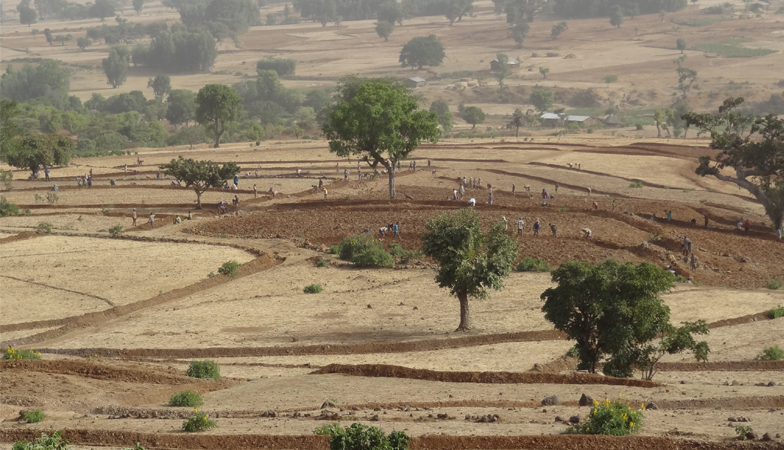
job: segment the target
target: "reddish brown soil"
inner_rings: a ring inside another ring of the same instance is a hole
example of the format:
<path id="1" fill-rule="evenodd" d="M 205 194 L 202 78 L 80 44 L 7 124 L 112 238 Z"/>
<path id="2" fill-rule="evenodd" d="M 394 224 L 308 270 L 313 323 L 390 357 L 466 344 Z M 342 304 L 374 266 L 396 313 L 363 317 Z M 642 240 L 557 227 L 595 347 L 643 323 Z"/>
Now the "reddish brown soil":
<path id="1" fill-rule="evenodd" d="M 781 448 L 781 444 L 757 442 L 707 442 L 636 436 L 622 437 L 571 435 L 529 436 L 462 436 L 428 435 L 411 439 L 409 447 L 413 450 L 482 450 L 486 449 L 501 450 L 523 449 L 538 450 L 680 450 L 721 450 L 740 449 L 749 450 Z M 302 436 L 262 435 L 234 435 L 174 433 L 170 434 L 152 434 L 123 431 L 110 431 L 79 429 L 64 429 L 63 437 L 70 440 L 76 445 L 124 446 L 129 442 L 137 442 L 148 448 L 205 449 L 256 449 L 265 448 L 291 450 L 307 450 L 328 449 L 328 437 L 314 435 Z M 31 440 L 39 434 L 39 430 L 17 428 L 4 430 L 0 441 L 7 443 L 23 440 Z"/>
<path id="2" fill-rule="evenodd" d="M 661 384 L 644 380 L 615 378 L 588 374 L 576 374 L 562 375 L 546 373 L 525 372 L 521 373 L 503 372 L 449 372 L 407 368 L 399 366 L 374 364 L 352 365 L 331 364 L 311 373 L 316 374 L 330 374 L 337 373 L 352 376 L 403 378 L 445 382 L 509 384 L 514 383 L 537 384 L 599 384 L 641 387 L 647 388 L 661 386 Z"/>
<path id="3" fill-rule="evenodd" d="M 126 367 L 120 368 L 106 364 L 81 360 L 6 360 L 0 362 L 0 369 L 6 374 L 10 372 L 32 372 L 67 375 L 73 375 L 88 378 L 139 383 L 164 384 L 174 385 L 183 384 L 191 384 L 200 380 L 182 375 L 172 374 L 154 370 L 148 367 L 143 370 Z"/>

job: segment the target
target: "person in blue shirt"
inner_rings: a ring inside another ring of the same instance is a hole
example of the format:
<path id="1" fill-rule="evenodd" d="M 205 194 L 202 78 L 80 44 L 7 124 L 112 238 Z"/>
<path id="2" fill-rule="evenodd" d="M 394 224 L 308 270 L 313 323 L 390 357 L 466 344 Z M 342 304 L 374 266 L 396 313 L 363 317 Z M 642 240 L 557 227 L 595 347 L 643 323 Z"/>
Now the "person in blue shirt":
<path id="1" fill-rule="evenodd" d="M 239 182 L 239 178 L 238 175 L 235 175 L 234 178 L 234 185 L 238 186 Z"/>
<path id="2" fill-rule="evenodd" d="M 540 227 L 540 222 L 538 218 L 537 218 L 533 226 L 534 232 L 534 236 L 538 236 L 539 235 Z"/>
<path id="3" fill-rule="evenodd" d="M 399 223 L 397 221 L 393 226 L 393 233 L 394 237 L 401 238 L 400 233 L 399 227 Z"/>
<path id="4" fill-rule="evenodd" d="M 44 172 L 45 174 L 45 179 L 48 183 L 50 180 L 50 176 L 49 178 L 50 171 L 47 167 Z"/>

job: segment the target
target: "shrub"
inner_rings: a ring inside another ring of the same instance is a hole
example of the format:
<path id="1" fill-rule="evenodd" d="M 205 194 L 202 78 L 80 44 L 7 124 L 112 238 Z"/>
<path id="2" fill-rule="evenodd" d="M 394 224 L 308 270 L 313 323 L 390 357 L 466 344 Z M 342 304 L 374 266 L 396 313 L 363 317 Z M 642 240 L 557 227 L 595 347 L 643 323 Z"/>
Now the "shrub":
<path id="1" fill-rule="evenodd" d="M 40 223 L 39 223 L 36 229 L 37 233 L 42 234 L 51 234 L 53 225 L 47 222 L 42 222 Z"/>
<path id="2" fill-rule="evenodd" d="M 209 360 L 200 361 L 194 360 L 190 364 L 186 374 L 187 376 L 197 378 L 205 378 L 220 379 L 220 371 L 219 364 L 213 361 Z"/>
<path id="3" fill-rule="evenodd" d="M 69 446 L 70 440 L 63 440 L 61 431 L 57 430 L 49 437 L 45 432 L 31 442 L 26 441 L 26 440 L 14 442 L 12 449 L 15 450 L 70 450 Z"/>
<path id="4" fill-rule="evenodd" d="M 138 442 L 137 442 L 133 449 L 127 448 L 122 449 L 124 450 L 145 450 L 145 448 Z"/>
<path id="5" fill-rule="evenodd" d="M 2 359 L 7 360 L 30 359 L 37 360 L 41 360 L 40 352 L 36 352 L 32 350 L 28 350 L 16 349 L 9 346 L 3 352 Z"/>
<path id="6" fill-rule="evenodd" d="M 579 358 L 579 350 L 576 346 L 572 346 L 566 353 L 566 357 L 567 356 L 575 358 Z"/>
<path id="7" fill-rule="evenodd" d="M 630 188 L 642 188 L 643 186 L 644 185 L 640 182 L 634 182 L 629 185 Z"/>
<path id="8" fill-rule="evenodd" d="M 292 59 L 281 59 L 270 57 L 257 62 L 257 71 L 259 72 L 267 70 L 274 70 L 280 77 L 295 75 L 296 61 Z"/>
<path id="9" fill-rule="evenodd" d="M 316 266 L 319 267 L 325 267 L 329 265 L 329 261 L 324 259 L 320 259 L 316 262 Z"/>
<path id="10" fill-rule="evenodd" d="M 0 217 L 12 216 L 20 214 L 20 211 L 17 205 L 11 201 L 7 200 L 5 196 L 0 196 Z"/>
<path id="11" fill-rule="evenodd" d="M 780 317 L 784 317 L 784 306 L 779 305 L 778 307 L 770 310 L 769 312 L 769 316 L 771 319 L 775 319 Z"/>
<path id="12" fill-rule="evenodd" d="M 526 257 L 518 264 L 515 270 L 519 272 L 548 272 L 552 271 L 552 270 L 549 264 L 546 260 L 536 258 Z"/>
<path id="13" fill-rule="evenodd" d="M 761 360 L 768 360 L 775 361 L 784 359 L 784 351 L 777 344 L 776 346 L 768 347 L 764 348 L 762 352 L 756 357 Z"/>
<path id="14" fill-rule="evenodd" d="M 326 435 L 330 436 L 330 450 L 407 450 L 409 438 L 404 432 L 393 431 L 387 437 L 381 429 L 374 426 L 367 426 L 357 423 L 353 423 L 350 427 L 343 428 L 340 424 L 336 423 L 331 425 L 324 425 L 313 432 L 318 435 Z"/>
<path id="15" fill-rule="evenodd" d="M 394 260 L 391 254 L 383 250 L 382 245 L 374 245 L 363 252 L 354 256 L 351 260 L 353 264 L 359 267 L 390 267 L 394 266 Z"/>
<path id="16" fill-rule="evenodd" d="M 23 414 L 24 419 L 29 423 L 33 423 L 42 422 L 46 416 L 42 410 L 38 409 L 33 411 L 27 412 Z"/>
<path id="17" fill-rule="evenodd" d="M 612 435 L 617 436 L 624 436 L 638 432 L 642 425 L 644 406 L 641 411 L 634 410 L 625 402 L 618 400 L 611 402 L 605 398 L 605 402 L 594 401 L 594 406 L 583 424 L 574 425 L 567 430 L 571 433 Z"/>
<path id="18" fill-rule="evenodd" d="M 737 437 L 738 440 L 746 440 L 748 439 L 747 435 L 753 431 L 752 427 L 747 425 L 736 425 L 735 427 L 735 431 L 738 436 Z"/>
<path id="19" fill-rule="evenodd" d="M 233 260 L 225 262 L 218 270 L 218 273 L 225 275 L 229 277 L 233 277 L 237 275 L 238 268 L 242 265 L 236 261 Z"/>
<path id="20" fill-rule="evenodd" d="M 199 432 L 207 430 L 213 428 L 217 427 L 217 423 L 215 421 L 209 420 L 207 414 L 200 412 L 196 409 L 194 409 L 194 414 L 187 419 L 183 424 L 182 429 L 187 432 Z"/>
<path id="21" fill-rule="evenodd" d="M 108 232 L 110 236 L 114 237 L 118 236 L 124 232 L 123 226 L 118 224 L 108 229 Z"/>
<path id="22" fill-rule="evenodd" d="M 171 397 L 169 402 L 169 406 L 182 407 L 197 407 L 203 405 L 204 403 L 203 399 L 200 394 L 192 390 L 189 390 L 176 393 Z"/>
<path id="23" fill-rule="evenodd" d="M 365 251 L 373 245 L 371 238 L 365 235 L 350 235 L 343 239 L 343 240 L 339 246 L 339 255 L 341 259 L 349 261 L 356 255 Z"/>
<path id="24" fill-rule="evenodd" d="M 318 293 L 322 292 L 323 288 L 320 284 L 312 284 L 307 286 L 303 289 L 304 293 L 312 294 L 314 293 Z"/>
<path id="25" fill-rule="evenodd" d="M 334 245 L 329 248 L 329 253 L 332 254 L 340 254 L 341 251 L 341 247 L 338 245 Z"/>
<path id="26" fill-rule="evenodd" d="M 421 258 L 421 250 L 405 250 L 400 244 L 394 243 L 391 246 L 390 254 L 394 257 L 399 259 L 401 263 L 406 264 L 411 260 L 415 260 Z"/>
<path id="27" fill-rule="evenodd" d="M 644 128 L 642 124 L 636 124 L 636 129 L 637 131 L 641 131 L 645 129 Z"/>
<path id="28" fill-rule="evenodd" d="M 776 279 L 772 279 L 767 281 L 766 286 L 769 289 L 773 290 L 777 290 L 781 288 L 783 284 L 781 280 Z"/>

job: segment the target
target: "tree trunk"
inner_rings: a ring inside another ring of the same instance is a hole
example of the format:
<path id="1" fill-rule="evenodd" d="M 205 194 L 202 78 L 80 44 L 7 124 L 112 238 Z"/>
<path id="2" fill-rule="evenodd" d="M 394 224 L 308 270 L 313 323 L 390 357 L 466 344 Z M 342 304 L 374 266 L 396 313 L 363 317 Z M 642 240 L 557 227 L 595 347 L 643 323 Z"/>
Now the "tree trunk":
<path id="1" fill-rule="evenodd" d="M 661 131 L 659 123 L 657 121 L 656 127 L 657 125 L 657 138 L 660 138 L 661 136 Z"/>
<path id="2" fill-rule="evenodd" d="M 460 322 L 459 326 L 456 331 L 467 331 L 471 329 L 469 313 L 469 308 L 468 297 L 466 292 L 459 292 L 457 294 L 460 304 Z"/>
<path id="3" fill-rule="evenodd" d="M 219 148 L 220 144 L 220 140 L 223 133 L 222 131 L 220 132 L 216 132 L 216 139 L 213 148 Z"/>
<path id="4" fill-rule="evenodd" d="M 389 191 L 390 199 L 396 199 L 395 177 L 395 173 L 396 167 L 394 161 L 388 168 L 389 187 Z"/>
<path id="5" fill-rule="evenodd" d="M 516 138 L 520 137 L 519 136 L 519 127 L 516 127 Z"/>
<path id="6" fill-rule="evenodd" d="M 204 191 L 199 190 L 195 190 L 195 191 L 197 195 L 197 204 L 196 209 L 202 209 L 202 204 L 201 206 L 200 198 L 203 192 Z"/>

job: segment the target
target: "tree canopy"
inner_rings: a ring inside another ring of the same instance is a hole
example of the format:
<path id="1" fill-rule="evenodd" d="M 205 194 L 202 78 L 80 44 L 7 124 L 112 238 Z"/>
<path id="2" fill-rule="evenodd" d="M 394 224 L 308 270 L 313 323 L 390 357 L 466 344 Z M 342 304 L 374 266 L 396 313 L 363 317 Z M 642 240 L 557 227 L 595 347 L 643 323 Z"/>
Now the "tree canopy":
<path id="1" fill-rule="evenodd" d="M 11 64 L 7 67 L 6 72 L 0 79 L 0 91 L 2 91 L 2 97 L 20 102 L 24 102 L 35 98 L 44 97 L 48 98 L 54 106 L 63 107 L 67 104 L 68 95 L 70 88 L 70 70 L 60 66 L 60 61 L 45 59 L 36 66 L 26 63 L 17 71 Z"/>
<path id="2" fill-rule="evenodd" d="M 686 40 L 682 38 L 678 38 L 676 41 L 676 46 L 679 51 L 683 54 L 684 50 L 687 48 L 687 44 Z"/>
<path id="3" fill-rule="evenodd" d="M 475 129 L 476 125 L 484 123 L 486 116 L 482 109 L 478 107 L 474 106 L 469 106 L 463 109 L 461 114 L 463 119 L 468 123 L 472 125 L 472 129 Z"/>
<path id="4" fill-rule="evenodd" d="M 170 163 L 159 166 L 161 170 L 165 170 L 166 175 L 173 176 L 176 180 L 184 183 L 188 187 L 192 187 L 197 195 L 197 205 L 196 209 L 201 209 L 200 197 L 207 189 L 222 187 L 226 181 L 232 178 L 240 171 L 240 167 L 235 163 L 231 162 L 220 165 L 211 161 L 188 159 L 187 160 L 181 156 L 177 159 L 172 159 Z"/>
<path id="5" fill-rule="evenodd" d="M 562 21 L 552 27 L 551 32 L 551 36 L 553 40 L 556 40 L 562 33 L 568 29 L 568 25 L 566 21 Z"/>
<path id="6" fill-rule="evenodd" d="M 40 165 L 45 168 L 57 165 L 67 165 L 71 157 L 71 151 L 74 143 L 69 139 L 63 136 L 56 134 L 48 134 L 36 133 L 34 134 L 25 134 L 19 137 L 19 142 L 10 149 L 2 152 L 2 160 L 14 167 L 21 168 L 27 168 L 34 174 L 39 171 Z"/>
<path id="7" fill-rule="evenodd" d="M 499 290 L 503 288 L 503 279 L 510 273 L 518 252 L 515 242 L 504 230 L 504 226 L 501 222 L 493 225 L 488 233 L 482 232 L 480 218 L 477 212 L 471 207 L 457 211 L 445 213 L 427 221 L 425 233 L 421 236 L 423 253 L 438 263 L 439 269 L 435 279 L 439 286 L 450 289 L 450 293 L 459 298 L 461 313 L 460 323 L 457 331 L 471 330 L 468 297 L 483 299 L 488 297 L 488 290 Z"/>
<path id="8" fill-rule="evenodd" d="M 431 104 L 429 111 L 437 114 L 439 124 L 442 128 L 445 133 L 448 133 L 452 128 L 454 124 L 453 115 L 448 106 L 447 103 L 441 100 L 434 100 Z"/>
<path id="9" fill-rule="evenodd" d="M 380 81 L 366 81 L 356 86 L 352 85 L 339 87 L 339 89 L 355 89 L 348 100 L 343 100 L 331 109 L 322 129 L 329 142 L 330 151 L 342 157 L 356 156 L 375 169 L 379 164 L 387 170 L 389 181 L 389 194 L 392 199 L 396 198 L 395 183 L 395 171 L 397 162 L 408 157 L 422 141 L 437 142 L 439 134 L 437 115 L 427 111 L 419 110 L 417 101 L 400 88 Z M 342 98 L 349 98 L 345 90 Z"/>
<path id="10" fill-rule="evenodd" d="M 91 17 L 98 18 L 103 21 L 106 17 L 110 17 L 114 16 L 116 8 L 115 3 L 111 0 L 96 0 L 89 8 L 89 13 Z"/>
<path id="11" fill-rule="evenodd" d="M 415 37 L 405 44 L 400 54 L 399 61 L 403 67 L 415 67 L 421 70 L 423 66 L 437 66 L 441 64 L 445 56 L 444 47 L 435 35 L 432 34 L 426 37 Z"/>
<path id="12" fill-rule="evenodd" d="M 394 23 L 386 21 L 381 20 L 376 23 L 375 29 L 378 36 L 384 38 L 387 42 L 389 37 L 392 33 L 394 29 Z"/>
<path id="13" fill-rule="evenodd" d="M 184 89 L 178 89 L 170 91 L 167 102 L 168 106 L 165 117 L 171 124 L 177 126 L 183 124 L 188 125 L 190 121 L 194 120 L 196 108 L 196 94 L 190 90 Z"/>
<path id="14" fill-rule="evenodd" d="M 242 99 L 233 87 L 217 84 L 209 84 L 202 88 L 199 92 L 196 98 L 197 110 L 196 108 L 195 118 L 197 122 L 212 130 L 215 140 L 214 148 L 219 148 L 221 137 L 226 130 L 227 125 L 239 119 L 242 113 Z"/>
<path id="15" fill-rule="evenodd" d="M 699 134 L 710 134 L 712 140 L 710 147 L 720 152 L 714 159 L 708 156 L 700 157 L 696 173 L 702 176 L 712 175 L 720 180 L 733 183 L 750 192 L 764 207 L 780 240 L 784 223 L 784 120 L 770 114 L 764 117 L 744 114 L 737 108 L 744 102 L 744 98 L 728 98 L 719 109 L 718 114 L 709 114 L 687 113 L 682 116 L 688 125 L 695 125 L 699 130 Z M 726 173 L 734 170 L 734 174 Z"/>
<path id="16" fill-rule="evenodd" d="M 208 30 L 201 28 L 190 30 L 179 24 L 175 24 L 168 30 L 161 30 L 154 35 L 149 46 L 138 44 L 133 49 L 133 65 L 140 65 L 171 72 L 187 71 L 206 72 L 212 67 L 217 56 L 217 49 L 214 37 Z"/>
<path id="17" fill-rule="evenodd" d="M 533 92 L 530 97 L 529 100 L 535 107 L 538 111 L 542 112 L 546 111 L 553 105 L 554 101 L 554 94 L 550 91 L 546 89 L 541 89 Z"/>
<path id="18" fill-rule="evenodd" d="M 670 12 L 680 10 L 687 6 L 687 0 L 615 0 L 611 1 L 605 0 L 554 0 L 553 11 L 559 16 L 566 18 L 587 18 L 603 16 L 610 16 L 613 6 L 618 6 L 624 11 L 633 11 L 639 14 L 654 14 L 663 11 Z"/>
<path id="19" fill-rule="evenodd" d="M 126 82 L 128 69 L 129 68 L 130 56 L 125 46 L 116 46 L 110 49 L 109 57 L 102 60 L 102 66 L 107 78 L 107 83 L 111 85 L 114 89 Z"/>
<path id="20" fill-rule="evenodd" d="M 632 264 L 622 264 L 612 259 L 597 265 L 574 261 L 566 262 L 552 272 L 552 280 L 557 286 L 546 290 L 541 296 L 545 318 L 554 324 L 555 328 L 566 333 L 570 341 L 575 339 L 580 361 L 580 367 L 593 373 L 605 356 L 609 358 L 604 367 L 604 373 L 616 376 L 631 376 L 631 367 L 638 362 L 647 360 L 649 364 L 655 352 L 651 343 L 660 333 L 673 331 L 669 323 L 669 309 L 659 297 L 660 293 L 668 291 L 673 287 L 674 279 L 670 273 L 650 263 Z M 676 350 L 671 345 L 668 349 Z"/>
<path id="21" fill-rule="evenodd" d="M 165 75 L 158 75 L 154 78 L 148 79 L 147 87 L 152 88 L 154 93 L 155 97 L 161 99 L 169 94 L 171 90 L 171 81 L 169 76 Z"/>
<path id="22" fill-rule="evenodd" d="M 506 54 L 498 53 L 496 59 L 498 63 L 494 72 L 494 77 L 498 80 L 499 84 L 499 90 L 502 94 L 503 90 L 503 84 L 504 80 L 512 74 L 512 71 L 508 64 L 509 58 Z"/>

